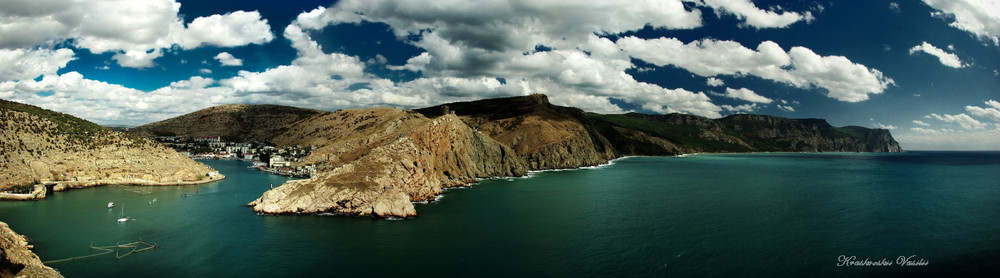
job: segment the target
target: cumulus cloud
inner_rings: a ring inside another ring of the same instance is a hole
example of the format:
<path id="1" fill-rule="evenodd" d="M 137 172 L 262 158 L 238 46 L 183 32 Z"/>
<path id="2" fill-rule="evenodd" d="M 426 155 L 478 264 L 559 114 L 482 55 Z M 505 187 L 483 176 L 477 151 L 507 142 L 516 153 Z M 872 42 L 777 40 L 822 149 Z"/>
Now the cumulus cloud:
<path id="1" fill-rule="evenodd" d="M 752 112 L 760 108 L 757 103 L 752 103 L 748 104 L 745 104 L 736 106 L 728 105 L 720 105 L 720 107 L 727 111 L 735 113 L 741 113 Z"/>
<path id="2" fill-rule="evenodd" d="M 1000 123 L 1000 102 L 993 100 L 985 101 L 986 107 L 970 106 L 965 107 L 966 111 L 970 113 L 975 116 L 985 118 L 995 122 Z"/>
<path id="3" fill-rule="evenodd" d="M 214 59 L 218 60 L 223 66 L 242 66 L 243 64 L 242 60 L 235 57 L 231 54 L 227 52 L 221 52 L 214 57 Z"/>
<path id="4" fill-rule="evenodd" d="M 774 100 L 758 95 L 753 91 L 749 89 L 745 88 L 738 89 L 726 88 L 726 92 L 723 96 L 731 98 L 743 100 L 756 103 L 770 103 Z"/>
<path id="5" fill-rule="evenodd" d="M 205 45 L 228 47 L 267 43 L 273 38 L 266 20 L 256 11 L 249 12 L 239 11 L 227 14 L 196 18 L 186 27 L 179 15 L 180 4 L 172 0 L 131 1 L 125 0 L 85 1 L 54 0 L 50 1 L 6 1 L 0 15 L 0 48 L 30 48 L 38 46 L 48 47 L 69 40 L 77 47 L 96 53 L 114 52 L 113 58 L 123 67 L 145 68 L 153 66 L 155 59 L 161 57 L 163 50 L 177 45 L 185 50 Z"/>
<path id="6" fill-rule="evenodd" d="M 937 10 L 931 16 L 939 16 L 948 15 L 948 19 L 953 17 L 954 21 L 949 23 L 950 26 L 970 33 L 984 40 L 991 42 L 995 45 L 1000 46 L 1000 2 L 988 0 L 923 0 L 924 3 Z"/>
<path id="7" fill-rule="evenodd" d="M 48 49 L 4 49 L 0 48 L 0 82 L 4 81 L 19 80 L 27 80 L 34 79 L 39 76 L 49 74 L 54 74 L 60 69 L 66 66 L 67 63 L 75 59 L 73 50 L 67 49 L 52 50 Z"/>
<path id="8" fill-rule="evenodd" d="M 919 120 L 913 120 L 912 122 L 915 124 L 922 126 L 930 126 L 930 124 L 924 122 Z"/>
<path id="9" fill-rule="evenodd" d="M 717 78 L 711 77 L 709 77 L 706 82 L 707 82 L 707 85 L 715 87 L 719 87 L 724 85 L 724 84 L 723 80 Z"/>
<path id="10" fill-rule="evenodd" d="M 811 12 L 800 13 L 787 11 L 782 11 L 780 6 L 771 7 L 771 11 L 766 11 L 759 8 L 749 0 L 704 0 L 703 4 L 716 10 L 717 13 L 726 14 L 733 14 L 739 19 L 744 21 L 744 26 L 748 26 L 759 29 L 768 28 L 784 28 L 796 22 L 804 20 L 809 21 L 813 19 Z"/>
<path id="11" fill-rule="evenodd" d="M 887 125 L 880 123 L 874 123 L 874 126 L 878 128 L 889 130 L 893 130 L 897 129 L 897 127 L 892 125 Z"/>
<path id="12" fill-rule="evenodd" d="M 963 128 L 967 130 L 983 129 L 988 125 L 974 119 L 968 115 L 963 113 L 955 115 L 945 114 L 941 115 L 933 113 L 925 117 L 936 119 L 948 123 L 958 124 Z"/>
<path id="13" fill-rule="evenodd" d="M 958 56 L 952 53 L 949 53 L 941 49 L 934 46 L 927 42 L 924 42 L 920 45 L 918 45 L 911 48 L 909 50 L 910 55 L 914 55 L 918 52 L 923 52 L 931 55 L 937 57 L 942 64 L 949 67 L 956 68 L 962 68 L 966 66 L 958 57 Z"/>
<path id="14" fill-rule="evenodd" d="M 619 39 L 616 44 L 631 56 L 659 66 L 674 65 L 701 76 L 731 75 L 736 76 L 751 75 L 805 89 L 819 88 L 826 92 L 827 96 L 841 101 L 856 102 L 867 100 L 870 94 L 880 94 L 889 86 L 894 84 L 893 79 L 884 76 L 878 69 L 870 69 L 863 65 L 854 63 L 842 56 L 821 56 L 804 47 L 792 47 L 787 53 L 775 42 L 765 41 L 758 45 L 756 51 L 745 47 L 738 42 L 706 39 L 691 42 L 686 44 L 675 38 L 642 39 L 631 36 Z"/>
<path id="15" fill-rule="evenodd" d="M 784 111 L 789 112 L 794 112 L 795 110 L 792 106 L 786 105 L 779 105 L 781 104 L 775 106 L 779 107 L 778 108 Z"/>

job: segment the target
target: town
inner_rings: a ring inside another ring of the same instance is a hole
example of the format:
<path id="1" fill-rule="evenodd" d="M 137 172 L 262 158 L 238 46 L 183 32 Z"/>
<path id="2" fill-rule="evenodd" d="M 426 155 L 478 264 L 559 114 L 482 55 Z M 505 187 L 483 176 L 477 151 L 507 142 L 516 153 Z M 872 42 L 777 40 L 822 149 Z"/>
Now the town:
<path id="1" fill-rule="evenodd" d="M 316 170 L 313 166 L 300 166 L 295 164 L 308 155 L 315 146 L 292 146 L 281 148 L 264 143 L 256 142 L 252 143 L 223 141 L 221 136 L 155 136 L 155 140 L 174 149 L 180 153 L 196 160 L 214 159 L 219 160 L 241 160 L 253 163 L 251 167 L 268 173 L 285 176 L 307 178 L 313 175 Z"/>

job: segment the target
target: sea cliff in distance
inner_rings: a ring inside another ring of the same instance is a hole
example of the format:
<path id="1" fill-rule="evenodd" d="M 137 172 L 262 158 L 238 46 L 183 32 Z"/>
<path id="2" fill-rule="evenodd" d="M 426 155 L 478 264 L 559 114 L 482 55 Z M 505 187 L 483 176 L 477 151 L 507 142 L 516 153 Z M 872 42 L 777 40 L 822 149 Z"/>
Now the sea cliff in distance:
<path id="1" fill-rule="evenodd" d="M 154 141 L 142 137 L 111 130 L 73 116 L 15 102 L 0 100 L 0 189 L 0 199 L 33 200 L 45 198 L 46 184 L 56 191 L 73 188 L 115 184 L 164 185 L 205 183 L 225 178 L 214 170 Z"/>
<path id="2" fill-rule="evenodd" d="M 716 119 L 682 114 L 650 115 L 634 113 L 615 115 L 588 113 L 576 108 L 552 105 L 544 94 L 453 103 L 414 110 L 387 108 L 352 109 L 329 112 L 281 106 L 238 105 L 211 108 L 133 129 L 142 135 L 167 134 L 183 136 L 204 136 L 208 135 L 250 138 L 283 146 L 314 146 L 313 151 L 299 162 L 299 166 L 313 165 L 319 172 L 308 179 L 292 181 L 268 191 L 248 205 L 260 213 L 327 213 L 389 217 L 407 217 L 417 215 L 412 202 L 432 200 L 446 188 L 467 185 L 479 178 L 525 175 L 530 170 L 560 169 L 599 165 L 619 157 L 638 155 L 662 156 L 692 153 L 730 152 L 900 152 L 901 148 L 888 131 L 854 126 L 834 127 L 820 119 L 791 119 L 761 115 L 737 115 Z M 244 125 L 253 125 L 253 130 L 268 130 L 272 132 L 239 135 Z M 224 119 L 211 126 L 195 119 Z M 249 121 L 245 119 L 271 119 L 267 121 Z"/>

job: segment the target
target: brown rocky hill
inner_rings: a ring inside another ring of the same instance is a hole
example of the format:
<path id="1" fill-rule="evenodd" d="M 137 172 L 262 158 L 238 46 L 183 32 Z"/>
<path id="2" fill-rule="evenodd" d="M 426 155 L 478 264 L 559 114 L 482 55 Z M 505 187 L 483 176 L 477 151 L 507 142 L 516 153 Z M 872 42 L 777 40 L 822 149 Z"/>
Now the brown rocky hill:
<path id="1" fill-rule="evenodd" d="M 317 110 L 275 105 L 259 105 L 232 104 L 212 107 L 173 118 L 140 126 L 130 130 L 130 133 L 147 137 L 184 135 L 185 136 L 221 136 L 225 141 L 240 142 L 269 142 L 275 135 L 287 131 L 288 125 L 300 120 L 322 112 Z"/>
<path id="2" fill-rule="evenodd" d="M 412 202 L 430 200 L 440 194 L 444 188 L 467 185 L 479 178 L 526 175 L 527 169 L 522 160 L 508 147 L 474 130 L 453 115 L 429 119 L 413 111 L 385 108 L 343 110 L 307 120 L 299 124 L 304 127 L 279 136 L 275 140 L 289 144 L 313 144 L 321 146 L 304 161 L 320 166 L 321 171 L 310 179 L 291 181 L 264 193 L 260 198 L 249 204 L 256 211 L 266 213 L 327 213 L 407 217 L 417 215 Z"/>
<path id="3" fill-rule="evenodd" d="M 214 170 L 190 159 L 163 145 L 141 137 L 114 131 L 75 117 L 29 105 L 0 100 L 0 186 L 0 190 L 11 192 L 0 194 L 0 198 L 11 199 L 44 199 L 45 190 L 41 184 L 53 184 L 56 191 L 70 188 L 112 184 L 137 184 L 156 185 L 201 183 L 224 178 L 220 175 L 209 176 Z"/>
<path id="4" fill-rule="evenodd" d="M 572 168 L 602 164 L 611 159 L 632 155 L 672 155 L 699 152 L 802 151 L 901 151 L 888 131 L 854 127 L 834 128 L 822 120 L 808 119 L 798 120 L 758 115 L 738 115 L 717 119 L 682 114 L 656 115 L 637 114 L 605 115 L 585 112 L 576 108 L 551 105 L 545 95 L 526 96 L 453 103 L 411 111 L 389 108 L 356 109 L 314 113 L 295 121 L 275 122 L 263 128 L 276 132 L 268 139 L 280 146 L 310 145 L 316 148 L 298 164 L 316 166 L 319 172 L 310 179 L 289 182 L 268 192 L 248 205 L 261 213 L 330 213 L 408 217 L 416 214 L 411 202 L 433 199 L 444 188 L 468 184 L 477 178 L 522 175 L 528 170 Z"/>

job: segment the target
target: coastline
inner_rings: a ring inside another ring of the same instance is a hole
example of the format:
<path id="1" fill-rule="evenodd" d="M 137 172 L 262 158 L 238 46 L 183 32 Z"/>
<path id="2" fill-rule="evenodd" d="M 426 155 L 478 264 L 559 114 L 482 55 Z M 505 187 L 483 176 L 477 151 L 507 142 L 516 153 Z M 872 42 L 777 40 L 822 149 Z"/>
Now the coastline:
<path id="1" fill-rule="evenodd" d="M 33 247 L 26 236 L 19 234 L 11 229 L 7 223 L 0 221 L 0 263 L 0 274 L 8 274 L 12 277 L 64 277 L 54 269 L 43 264 L 39 257 L 31 251 Z"/>
<path id="2" fill-rule="evenodd" d="M 218 173 L 201 180 L 185 181 L 157 182 L 139 179 L 125 180 L 98 180 L 81 182 L 79 181 L 64 181 L 60 182 L 48 181 L 37 184 L 35 184 L 32 193 L 23 194 L 9 193 L 4 192 L 0 194 L 0 201 L 35 201 L 47 198 L 47 190 L 50 186 L 53 192 L 59 192 L 74 189 L 78 189 L 101 186 L 115 185 L 138 186 L 170 186 L 193 185 L 202 184 L 224 180 L 226 176 L 220 173 Z"/>

